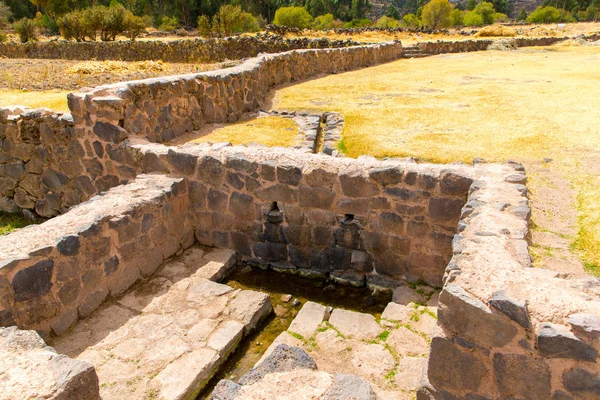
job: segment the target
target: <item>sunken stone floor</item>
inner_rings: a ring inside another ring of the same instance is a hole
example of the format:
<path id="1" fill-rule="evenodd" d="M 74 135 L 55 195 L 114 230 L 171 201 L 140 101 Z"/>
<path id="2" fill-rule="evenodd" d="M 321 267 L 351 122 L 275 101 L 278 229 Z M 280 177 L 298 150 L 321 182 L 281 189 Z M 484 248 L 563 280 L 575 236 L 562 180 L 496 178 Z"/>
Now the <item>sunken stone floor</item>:
<path id="1" fill-rule="evenodd" d="M 115 301 L 107 302 L 70 331 L 50 343 L 58 352 L 78 360 L 87 361 L 95 367 L 100 381 L 100 394 L 103 400 L 142 399 L 185 399 L 194 398 L 247 333 L 255 327 L 259 320 L 271 312 L 271 303 L 268 295 L 250 290 L 235 290 L 229 286 L 217 283 L 236 262 L 232 251 L 192 247 L 181 256 L 168 261 L 147 281 L 137 285 Z"/>

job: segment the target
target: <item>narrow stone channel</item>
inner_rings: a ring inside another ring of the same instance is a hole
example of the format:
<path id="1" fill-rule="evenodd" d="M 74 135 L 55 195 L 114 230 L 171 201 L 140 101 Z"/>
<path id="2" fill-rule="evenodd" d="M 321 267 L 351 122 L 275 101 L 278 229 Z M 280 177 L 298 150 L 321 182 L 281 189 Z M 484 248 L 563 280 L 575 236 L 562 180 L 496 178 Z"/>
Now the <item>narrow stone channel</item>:
<path id="1" fill-rule="evenodd" d="M 219 380 L 226 379 L 236 381 L 254 366 L 277 337 L 288 328 L 298 312 L 307 301 L 311 301 L 332 307 L 372 314 L 375 318 L 379 318 L 386 306 L 391 300 L 391 293 L 381 293 L 373 294 L 367 287 L 359 288 L 337 284 L 332 281 L 314 280 L 241 265 L 223 282 L 235 289 L 246 289 L 258 291 L 269 294 L 275 312 L 259 325 L 254 333 L 244 339 L 236 350 L 222 366 L 198 397 L 198 400 L 208 399 Z"/>

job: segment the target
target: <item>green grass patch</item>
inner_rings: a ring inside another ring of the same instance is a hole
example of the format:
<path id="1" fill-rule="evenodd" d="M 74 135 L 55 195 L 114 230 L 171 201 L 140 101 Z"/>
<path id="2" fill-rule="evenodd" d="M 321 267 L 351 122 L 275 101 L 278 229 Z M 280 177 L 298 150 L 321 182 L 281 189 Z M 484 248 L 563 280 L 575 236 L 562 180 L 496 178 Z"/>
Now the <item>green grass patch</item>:
<path id="1" fill-rule="evenodd" d="M 22 228 L 29 225 L 34 223 L 25 219 L 21 216 L 16 214 L 11 214 L 5 213 L 0 211 L 0 235 L 6 234 L 16 229 Z"/>
<path id="2" fill-rule="evenodd" d="M 383 332 L 379 334 L 377 338 L 382 341 L 386 341 L 390 333 L 388 330 L 384 330 Z"/>

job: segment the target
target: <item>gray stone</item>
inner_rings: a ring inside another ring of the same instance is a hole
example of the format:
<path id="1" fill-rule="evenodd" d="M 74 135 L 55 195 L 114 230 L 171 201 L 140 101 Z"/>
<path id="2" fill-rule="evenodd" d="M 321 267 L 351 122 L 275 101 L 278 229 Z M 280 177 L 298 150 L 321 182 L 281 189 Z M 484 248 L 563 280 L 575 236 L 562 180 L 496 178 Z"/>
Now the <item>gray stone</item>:
<path id="1" fill-rule="evenodd" d="M 54 260 L 43 260 L 30 267 L 21 270 L 16 273 L 12 281 L 12 285 L 16 302 L 20 302 L 40 297 L 48 293 L 53 285 L 51 281 L 54 265 Z"/>
<path id="2" fill-rule="evenodd" d="M 174 172 L 181 174 L 190 176 L 194 174 L 196 166 L 197 157 L 191 154 L 177 152 L 169 149 L 167 156 L 168 163 L 174 168 Z"/>
<path id="3" fill-rule="evenodd" d="M 438 320 L 441 325 L 462 337 L 489 347 L 502 347 L 510 342 L 517 332 L 517 330 L 505 316 L 492 313 L 490 309 L 481 301 L 470 296 L 464 289 L 454 284 L 448 284 L 440 294 L 440 304 L 438 312 Z"/>
<path id="4" fill-rule="evenodd" d="M 579 339 L 569 331 L 569 329 L 560 325 L 549 323 L 545 323 L 541 325 L 537 340 L 537 346 L 540 353 L 546 357 L 551 358 L 565 358 L 594 362 L 599 354 L 595 348 Z"/>
<path id="5" fill-rule="evenodd" d="M 93 132 L 104 141 L 114 143 L 119 143 L 127 138 L 127 132 L 123 129 L 117 126 L 113 125 L 109 123 L 97 121 L 93 128 Z"/>
<path id="6" fill-rule="evenodd" d="M 44 185 L 49 188 L 56 190 L 61 189 L 64 185 L 68 184 L 69 180 L 67 176 L 61 173 L 50 168 L 47 168 L 44 172 L 41 177 Z"/>
<path id="7" fill-rule="evenodd" d="M 209 400 L 235 400 L 237 394 L 241 386 L 229 380 L 220 380 L 215 387 L 213 391 Z"/>
<path id="8" fill-rule="evenodd" d="M 545 400 L 549 398 L 551 392 L 550 371 L 548 365 L 543 361 L 523 355 L 498 353 L 494 355 L 493 361 L 495 378 L 501 395 L 506 398 L 525 398 L 533 400 Z"/>
<path id="9" fill-rule="evenodd" d="M 384 166 L 382 167 L 374 168 L 369 170 L 369 175 L 371 179 L 380 184 L 384 186 L 393 185 L 397 184 L 402 182 L 403 174 L 403 169 L 398 166 Z"/>
<path id="10" fill-rule="evenodd" d="M 327 315 L 327 309 L 325 306 L 309 301 L 307 301 L 292 322 L 288 329 L 289 332 L 293 332 L 301 335 L 307 338 L 314 334 Z"/>
<path id="11" fill-rule="evenodd" d="M 198 162 L 197 171 L 197 175 L 201 182 L 207 184 L 214 185 L 218 185 L 221 181 L 223 174 L 223 166 L 220 160 L 214 157 L 206 155 L 199 158 Z"/>
<path id="12" fill-rule="evenodd" d="M 457 219 L 461 213 L 461 209 L 465 202 L 459 199 L 445 198 L 431 198 L 429 201 L 428 213 L 429 217 L 438 220 L 447 221 Z"/>
<path id="13" fill-rule="evenodd" d="M 370 384 L 357 376 L 344 374 L 335 375 L 333 384 L 321 399 L 325 400 L 377 400 L 377 396 Z"/>
<path id="14" fill-rule="evenodd" d="M 253 246 L 253 251 L 256 257 L 260 258 L 267 261 L 280 261 L 287 260 L 287 247 L 285 244 L 277 243 L 271 243 L 267 242 L 265 243 L 258 243 Z"/>
<path id="15" fill-rule="evenodd" d="M 497 291 L 492 296 L 489 301 L 490 306 L 500 312 L 501 312 L 517 323 L 525 328 L 529 328 L 531 324 L 530 323 L 526 302 L 521 300 L 514 299 L 510 297 L 503 291 Z"/>
<path id="16" fill-rule="evenodd" d="M 600 338 L 600 322 L 597 316 L 589 314 L 578 313 L 570 316 L 569 322 L 573 330 L 578 333 L 593 338 Z"/>
<path id="17" fill-rule="evenodd" d="M 268 357 L 265 358 L 259 365 L 252 369 L 246 374 L 240 378 L 239 385 L 251 385 L 261 379 L 268 374 L 278 372 L 285 372 L 297 369 L 306 369 L 317 370 L 317 366 L 313 359 L 303 350 L 297 347 L 293 347 L 283 344 L 279 344 Z"/>
<path id="18" fill-rule="evenodd" d="M 406 282 L 401 282 L 399 286 L 395 289 L 393 293 L 392 300 L 395 303 L 403 305 L 407 305 L 410 303 L 415 303 L 415 304 L 425 301 L 424 297 L 422 296 L 413 289 L 406 284 Z"/>
<path id="19" fill-rule="evenodd" d="M 231 194 L 229 205 L 229 209 L 234 215 L 237 218 L 244 220 L 254 219 L 253 197 L 246 194 L 242 194 L 237 192 Z"/>
<path id="20" fill-rule="evenodd" d="M 568 391 L 579 396 L 578 398 L 590 399 L 599 397 L 595 397 L 600 395 L 600 378 L 598 375 L 579 367 L 577 367 L 565 372 L 562 377 L 563 384 Z"/>
<path id="21" fill-rule="evenodd" d="M 379 194 L 379 190 L 376 184 L 370 181 L 364 170 L 360 169 L 350 169 L 339 173 L 339 178 L 344 196 L 345 195 L 349 197 L 371 197 Z"/>
<path id="22" fill-rule="evenodd" d="M 56 247 L 60 254 L 67 256 L 75 256 L 79 253 L 80 247 L 80 241 L 79 236 L 75 235 L 68 235 L 61 238 L 57 241 Z"/>
<path id="23" fill-rule="evenodd" d="M 453 172 L 444 172 L 440 184 L 440 189 L 442 194 L 455 195 L 466 195 L 468 192 L 473 180 L 470 178 L 462 176 Z"/>
<path id="24" fill-rule="evenodd" d="M 289 185 L 294 186 L 298 185 L 302 177 L 302 170 L 300 166 L 292 164 L 282 164 L 277 165 L 277 177 L 280 183 Z"/>
<path id="25" fill-rule="evenodd" d="M 434 337 L 431 343 L 431 348 L 428 363 L 428 377 L 430 382 L 433 387 L 445 388 L 451 390 L 458 390 L 477 391 L 481 384 L 482 378 L 489 373 L 487 367 L 478 358 L 473 355 L 471 351 L 464 351 L 453 344 L 447 339 L 439 337 Z"/>

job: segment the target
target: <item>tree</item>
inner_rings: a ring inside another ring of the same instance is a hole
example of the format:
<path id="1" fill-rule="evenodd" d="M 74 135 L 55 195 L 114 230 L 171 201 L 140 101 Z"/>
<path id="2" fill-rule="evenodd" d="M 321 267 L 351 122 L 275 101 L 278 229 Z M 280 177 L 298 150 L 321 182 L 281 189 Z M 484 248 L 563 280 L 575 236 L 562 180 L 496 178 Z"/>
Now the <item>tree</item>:
<path id="1" fill-rule="evenodd" d="M 432 0 L 424 6 L 422 13 L 422 18 L 423 24 L 432 29 L 444 28 L 450 26 L 451 22 L 451 15 L 453 7 L 448 0 Z"/>
<path id="2" fill-rule="evenodd" d="M 484 1 L 480 3 L 475 7 L 474 12 L 482 16 L 483 24 L 488 25 L 494 23 L 494 16 L 495 12 L 496 12 L 492 3 Z"/>
<path id="3" fill-rule="evenodd" d="M 376 27 L 381 28 L 397 28 L 399 23 L 396 19 L 387 16 L 383 16 L 377 20 L 375 24 Z"/>
<path id="4" fill-rule="evenodd" d="M 416 29 L 420 27 L 421 26 L 421 22 L 415 14 L 407 14 L 403 16 L 403 21 L 406 26 L 410 29 Z"/>
<path id="5" fill-rule="evenodd" d="M 464 20 L 464 25 L 469 27 L 478 26 L 483 26 L 483 21 L 482 16 L 474 11 L 466 11 L 464 15 L 463 22 Z"/>
<path id="6" fill-rule="evenodd" d="M 560 21 L 561 15 L 558 10 L 558 9 L 552 6 L 548 6 L 544 7 L 541 6 L 536 8 L 533 12 L 531 12 L 527 19 L 527 22 L 532 23 L 554 23 Z"/>
<path id="7" fill-rule="evenodd" d="M 520 11 L 517 18 L 517 21 L 523 22 L 526 21 L 526 20 L 528 16 L 526 9 L 523 6 Z"/>
<path id="8" fill-rule="evenodd" d="M 212 30 L 209 18 L 205 15 L 200 15 L 197 22 L 198 26 L 198 31 L 201 36 L 206 38 L 211 36 L 212 32 Z"/>
<path id="9" fill-rule="evenodd" d="M 144 20 L 142 17 L 136 16 L 129 10 L 125 12 L 124 22 L 124 27 L 126 36 L 133 42 L 138 37 L 145 31 L 146 25 Z"/>
<path id="10" fill-rule="evenodd" d="M 399 20 L 400 18 L 400 13 L 398 9 L 391 3 L 390 3 L 386 9 L 385 14 L 383 14 L 387 17 L 392 18 L 396 20 Z"/>
<path id="11" fill-rule="evenodd" d="M 333 25 L 334 21 L 334 17 L 331 13 L 327 13 L 329 14 L 322 15 L 315 18 L 312 25 L 312 28 L 318 30 L 324 30 L 331 29 Z"/>
<path id="12" fill-rule="evenodd" d="M 477 4 L 477 1 L 475 0 L 468 0 L 466 4 L 466 10 L 470 11 L 474 9 Z"/>
<path id="13" fill-rule="evenodd" d="M 312 20 L 312 17 L 304 7 L 281 7 L 276 11 L 273 23 L 277 25 L 292 27 L 302 29 L 308 28 L 311 24 Z"/>
<path id="14" fill-rule="evenodd" d="M 451 20 L 452 20 L 451 25 L 456 27 L 465 25 L 464 24 L 464 13 L 460 10 L 456 8 L 452 11 Z"/>

